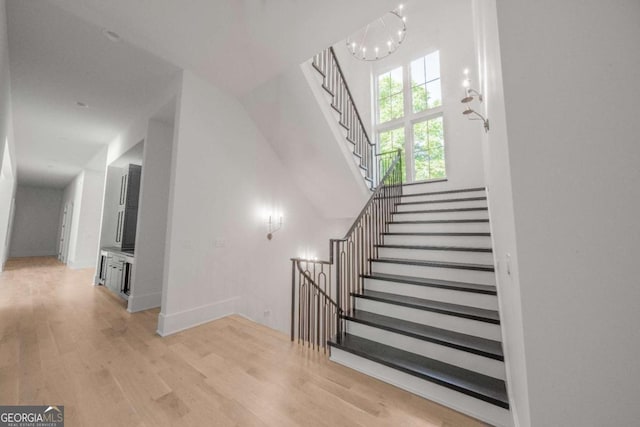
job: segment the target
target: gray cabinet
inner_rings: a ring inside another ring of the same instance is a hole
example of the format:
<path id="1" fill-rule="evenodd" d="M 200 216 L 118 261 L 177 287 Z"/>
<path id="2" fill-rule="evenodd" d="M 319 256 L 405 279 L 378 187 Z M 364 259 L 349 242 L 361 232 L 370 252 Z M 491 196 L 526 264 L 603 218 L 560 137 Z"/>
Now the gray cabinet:
<path id="1" fill-rule="evenodd" d="M 120 180 L 120 187 L 116 223 L 116 235 L 115 242 L 121 249 L 130 250 L 134 249 L 137 225 L 137 220 L 139 196 L 141 176 L 141 166 L 130 164 L 126 169 Z"/>
<path id="2" fill-rule="evenodd" d="M 119 252 L 112 252 L 104 249 L 101 253 L 101 262 L 100 279 L 103 285 L 110 289 L 111 291 L 124 297 L 128 297 L 130 293 L 132 274 L 132 270 L 134 258 Z"/>

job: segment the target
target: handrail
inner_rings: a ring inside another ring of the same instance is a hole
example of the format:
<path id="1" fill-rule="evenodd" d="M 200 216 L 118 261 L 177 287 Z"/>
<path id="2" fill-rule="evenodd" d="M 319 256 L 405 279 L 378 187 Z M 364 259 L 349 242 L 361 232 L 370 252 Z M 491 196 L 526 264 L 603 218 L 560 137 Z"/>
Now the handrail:
<path id="1" fill-rule="evenodd" d="M 372 191 L 376 186 L 376 180 L 380 175 L 380 171 L 375 161 L 376 145 L 372 143 L 360 114 L 355 104 L 353 97 L 333 48 L 330 47 L 314 56 L 311 64 L 323 77 L 322 86 L 331 96 L 331 106 L 340 116 L 338 122 L 346 131 L 345 139 L 353 154 L 356 162 L 360 168 L 363 176 Z"/>
<path id="2" fill-rule="evenodd" d="M 299 273 L 306 277 L 312 284 L 321 295 L 328 299 L 331 304 L 338 306 L 329 295 L 317 285 L 311 277 L 304 271 L 302 269 L 300 265 L 301 262 L 312 262 L 318 264 L 330 265 L 332 263 L 325 261 L 310 261 L 305 259 L 299 258 L 291 258 L 291 261 L 294 261 L 297 266 Z"/>
<path id="3" fill-rule="evenodd" d="M 376 197 L 383 189 L 383 185 L 378 185 L 363 208 L 359 214 L 356 218 L 352 226 L 347 232 L 342 240 L 347 239 L 349 235 L 353 233 L 358 223 L 362 218 Z M 401 163 L 402 153 L 400 149 L 396 151 L 390 151 L 385 154 L 396 154 L 396 158 L 392 162 L 385 174 L 380 181 L 383 184 L 393 171 L 397 163 Z M 385 153 L 381 154 L 384 155 Z"/>
<path id="4" fill-rule="evenodd" d="M 338 321 L 343 313 L 336 302 L 331 298 L 331 263 L 324 261 L 314 261 L 297 258 L 292 258 L 292 293 L 291 316 L 291 342 L 295 339 L 296 290 L 298 290 L 298 314 L 297 331 L 298 342 L 302 341 L 307 343 L 310 348 L 323 348 L 326 353 L 327 342 L 334 337 Z M 310 262 L 313 266 L 312 275 L 308 268 Z M 307 270 L 302 269 L 302 263 L 306 263 Z M 320 265 L 320 270 L 316 271 L 316 265 Z M 323 270 L 326 265 L 328 271 Z"/>
<path id="5" fill-rule="evenodd" d="M 298 340 L 306 341 L 315 348 L 316 344 L 326 350 L 326 341 L 332 338 L 340 342 L 344 328 L 344 313 L 350 312 L 353 305 L 353 294 L 363 290 L 364 275 L 371 273 L 371 258 L 377 257 L 377 246 L 382 243 L 382 234 L 388 230 L 388 224 L 402 196 L 402 151 L 397 151 L 380 154 L 380 165 L 387 161 L 382 157 L 395 154 L 378 185 L 348 231 L 342 239 L 330 239 L 329 261 L 292 258 L 291 341 L 295 336 L 296 290 L 298 290 Z M 302 269 L 301 263 L 312 266 L 312 271 Z M 328 312 L 335 316 L 334 320 L 327 321 Z M 315 321 L 315 333 L 311 328 L 311 321 Z M 318 294 L 312 294 L 308 288 L 312 289 Z M 331 298 L 335 290 L 336 299 Z M 296 281 L 296 267 L 299 273 Z M 321 311 L 321 301 L 325 310 Z"/>
<path id="6" fill-rule="evenodd" d="M 332 46 L 328 48 L 333 57 L 337 68 L 339 72 L 340 76 L 342 76 L 343 81 L 348 95 L 351 100 L 354 99 L 351 93 L 349 86 L 347 82 L 344 78 L 344 74 L 341 67 L 334 50 Z M 369 137 L 358 110 L 354 102 L 353 106 L 355 111 L 356 116 L 363 130 L 365 136 L 370 145 L 375 145 L 371 141 L 370 137 Z"/>

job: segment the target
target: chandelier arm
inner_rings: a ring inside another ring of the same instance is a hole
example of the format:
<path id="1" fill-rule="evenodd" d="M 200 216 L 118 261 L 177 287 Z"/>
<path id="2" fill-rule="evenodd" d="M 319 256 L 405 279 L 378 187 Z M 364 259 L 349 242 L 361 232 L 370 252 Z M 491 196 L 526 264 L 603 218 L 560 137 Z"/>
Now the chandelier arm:
<path id="1" fill-rule="evenodd" d="M 402 43 L 406 34 L 407 27 L 403 17 L 396 10 L 392 10 L 386 15 L 379 18 L 368 24 L 358 32 L 347 37 L 347 47 L 351 54 L 357 59 L 365 61 L 374 61 L 384 58 L 397 50 Z M 368 40 L 369 34 L 374 26 L 376 30 L 375 35 L 382 39 L 372 41 Z M 398 26 L 397 31 L 398 35 L 396 39 L 393 27 Z M 367 50 L 373 51 L 367 58 Z M 385 44 L 388 49 L 380 51 L 380 48 L 384 49 Z M 396 23 L 395 19 L 399 19 L 399 23 Z"/>
<path id="2" fill-rule="evenodd" d="M 389 36 L 389 38 L 388 40 L 392 43 L 390 44 L 387 43 L 388 49 L 388 53 L 389 55 L 392 51 L 392 47 L 395 47 L 394 39 L 392 34 L 391 33 L 389 28 L 384 21 L 383 18 L 380 18 L 382 22 L 384 28 Z"/>

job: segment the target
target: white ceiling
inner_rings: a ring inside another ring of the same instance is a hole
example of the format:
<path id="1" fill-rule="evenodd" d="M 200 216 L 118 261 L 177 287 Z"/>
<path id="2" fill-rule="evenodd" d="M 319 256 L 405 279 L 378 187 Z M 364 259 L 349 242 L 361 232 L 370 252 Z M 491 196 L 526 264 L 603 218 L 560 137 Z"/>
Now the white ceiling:
<path id="1" fill-rule="evenodd" d="M 19 184 L 64 187 L 100 149 L 112 140 L 148 107 L 158 94 L 170 83 L 178 68 L 124 41 L 114 43 L 104 36 L 100 27 L 90 24 L 47 1 L 11 1 L 6 2 L 7 9 L 10 64 L 18 178 Z M 77 100 L 88 104 L 89 108 L 81 108 L 76 105 Z"/>
<path id="2" fill-rule="evenodd" d="M 110 28 L 131 42 L 201 76 L 220 88 L 224 88 L 236 95 L 243 95 L 295 64 L 301 63 L 317 52 L 334 43 L 397 6 L 401 0 L 161 0 L 56 0 L 56 4 L 102 27 Z"/>
<path id="3" fill-rule="evenodd" d="M 19 183 L 64 186 L 95 153 L 126 127 L 157 93 L 167 86 L 178 67 L 189 69 L 219 87 L 239 96 L 247 93 L 291 66 L 301 62 L 396 6 L 398 0 L 188 0 L 75 0 L 35 1 L 9 0 L 7 4 L 15 131 Z M 117 32 L 122 40 L 115 44 L 102 35 L 103 28 Z M 77 108 L 76 100 L 90 104 L 88 109 Z"/>

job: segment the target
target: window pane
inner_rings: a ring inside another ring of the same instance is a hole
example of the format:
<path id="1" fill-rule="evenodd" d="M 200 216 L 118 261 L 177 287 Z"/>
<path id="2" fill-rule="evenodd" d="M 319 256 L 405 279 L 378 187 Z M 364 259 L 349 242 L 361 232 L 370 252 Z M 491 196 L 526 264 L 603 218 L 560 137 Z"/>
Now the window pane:
<path id="1" fill-rule="evenodd" d="M 383 123 L 404 116 L 403 103 L 403 92 L 402 67 L 401 67 L 378 76 L 378 123 Z"/>
<path id="2" fill-rule="evenodd" d="M 395 69 L 390 72 L 391 80 L 391 93 L 401 93 L 403 89 L 403 78 L 402 67 L 400 67 Z"/>
<path id="3" fill-rule="evenodd" d="M 404 146 L 405 138 L 404 128 L 403 127 L 383 132 L 380 132 L 379 136 L 380 146 L 380 153 L 384 153 L 395 150 L 400 149 L 404 150 Z"/>
<path id="4" fill-rule="evenodd" d="M 426 82 L 425 69 L 425 62 L 423 57 L 418 59 L 411 62 L 411 80 L 412 86 L 420 85 Z"/>
<path id="5" fill-rule="evenodd" d="M 379 154 L 387 153 L 393 151 L 400 149 L 404 154 L 405 132 L 404 127 L 403 127 L 379 133 Z M 406 163 L 404 157 L 402 160 L 403 181 L 406 181 Z"/>
<path id="6" fill-rule="evenodd" d="M 412 92 L 413 112 L 419 112 L 424 110 L 428 107 L 427 100 L 427 95 L 426 88 L 425 84 L 421 85 L 412 87 Z"/>
<path id="7" fill-rule="evenodd" d="M 401 92 L 391 96 L 391 115 L 390 119 L 394 119 L 401 118 L 404 114 L 404 106 L 403 93 Z"/>
<path id="8" fill-rule="evenodd" d="M 440 80 L 440 71 L 439 50 L 424 57 L 415 60 L 411 62 L 411 82 L 412 86 L 411 91 L 413 111 L 415 113 L 419 112 L 442 105 L 442 100 Z"/>
<path id="9" fill-rule="evenodd" d="M 440 77 L 440 71 L 439 50 L 428 55 L 424 58 L 426 63 L 426 82 L 441 78 Z"/>
<path id="10" fill-rule="evenodd" d="M 378 113 L 379 113 L 378 122 L 381 123 L 391 120 L 392 116 L 391 107 L 391 97 L 387 97 L 379 100 L 379 104 Z"/>
<path id="11" fill-rule="evenodd" d="M 385 73 L 378 76 L 378 100 L 389 96 L 391 92 L 391 80 L 390 73 Z"/>
<path id="12" fill-rule="evenodd" d="M 441 85 L 441 81 L 439 79 L 434 81 L 427 83 L 426 87 L 427 95 L 427 108 L 433 108 L 442 105 Z"/>
<path id="13" fill-rule="evenodd" d="M 414 138 L 414 157 L 415 179 L 417 181 L 440 178 L 446 177 L 444 150 L 443 121 L 441 117 L 417 123 L 413 126 Z"/>

